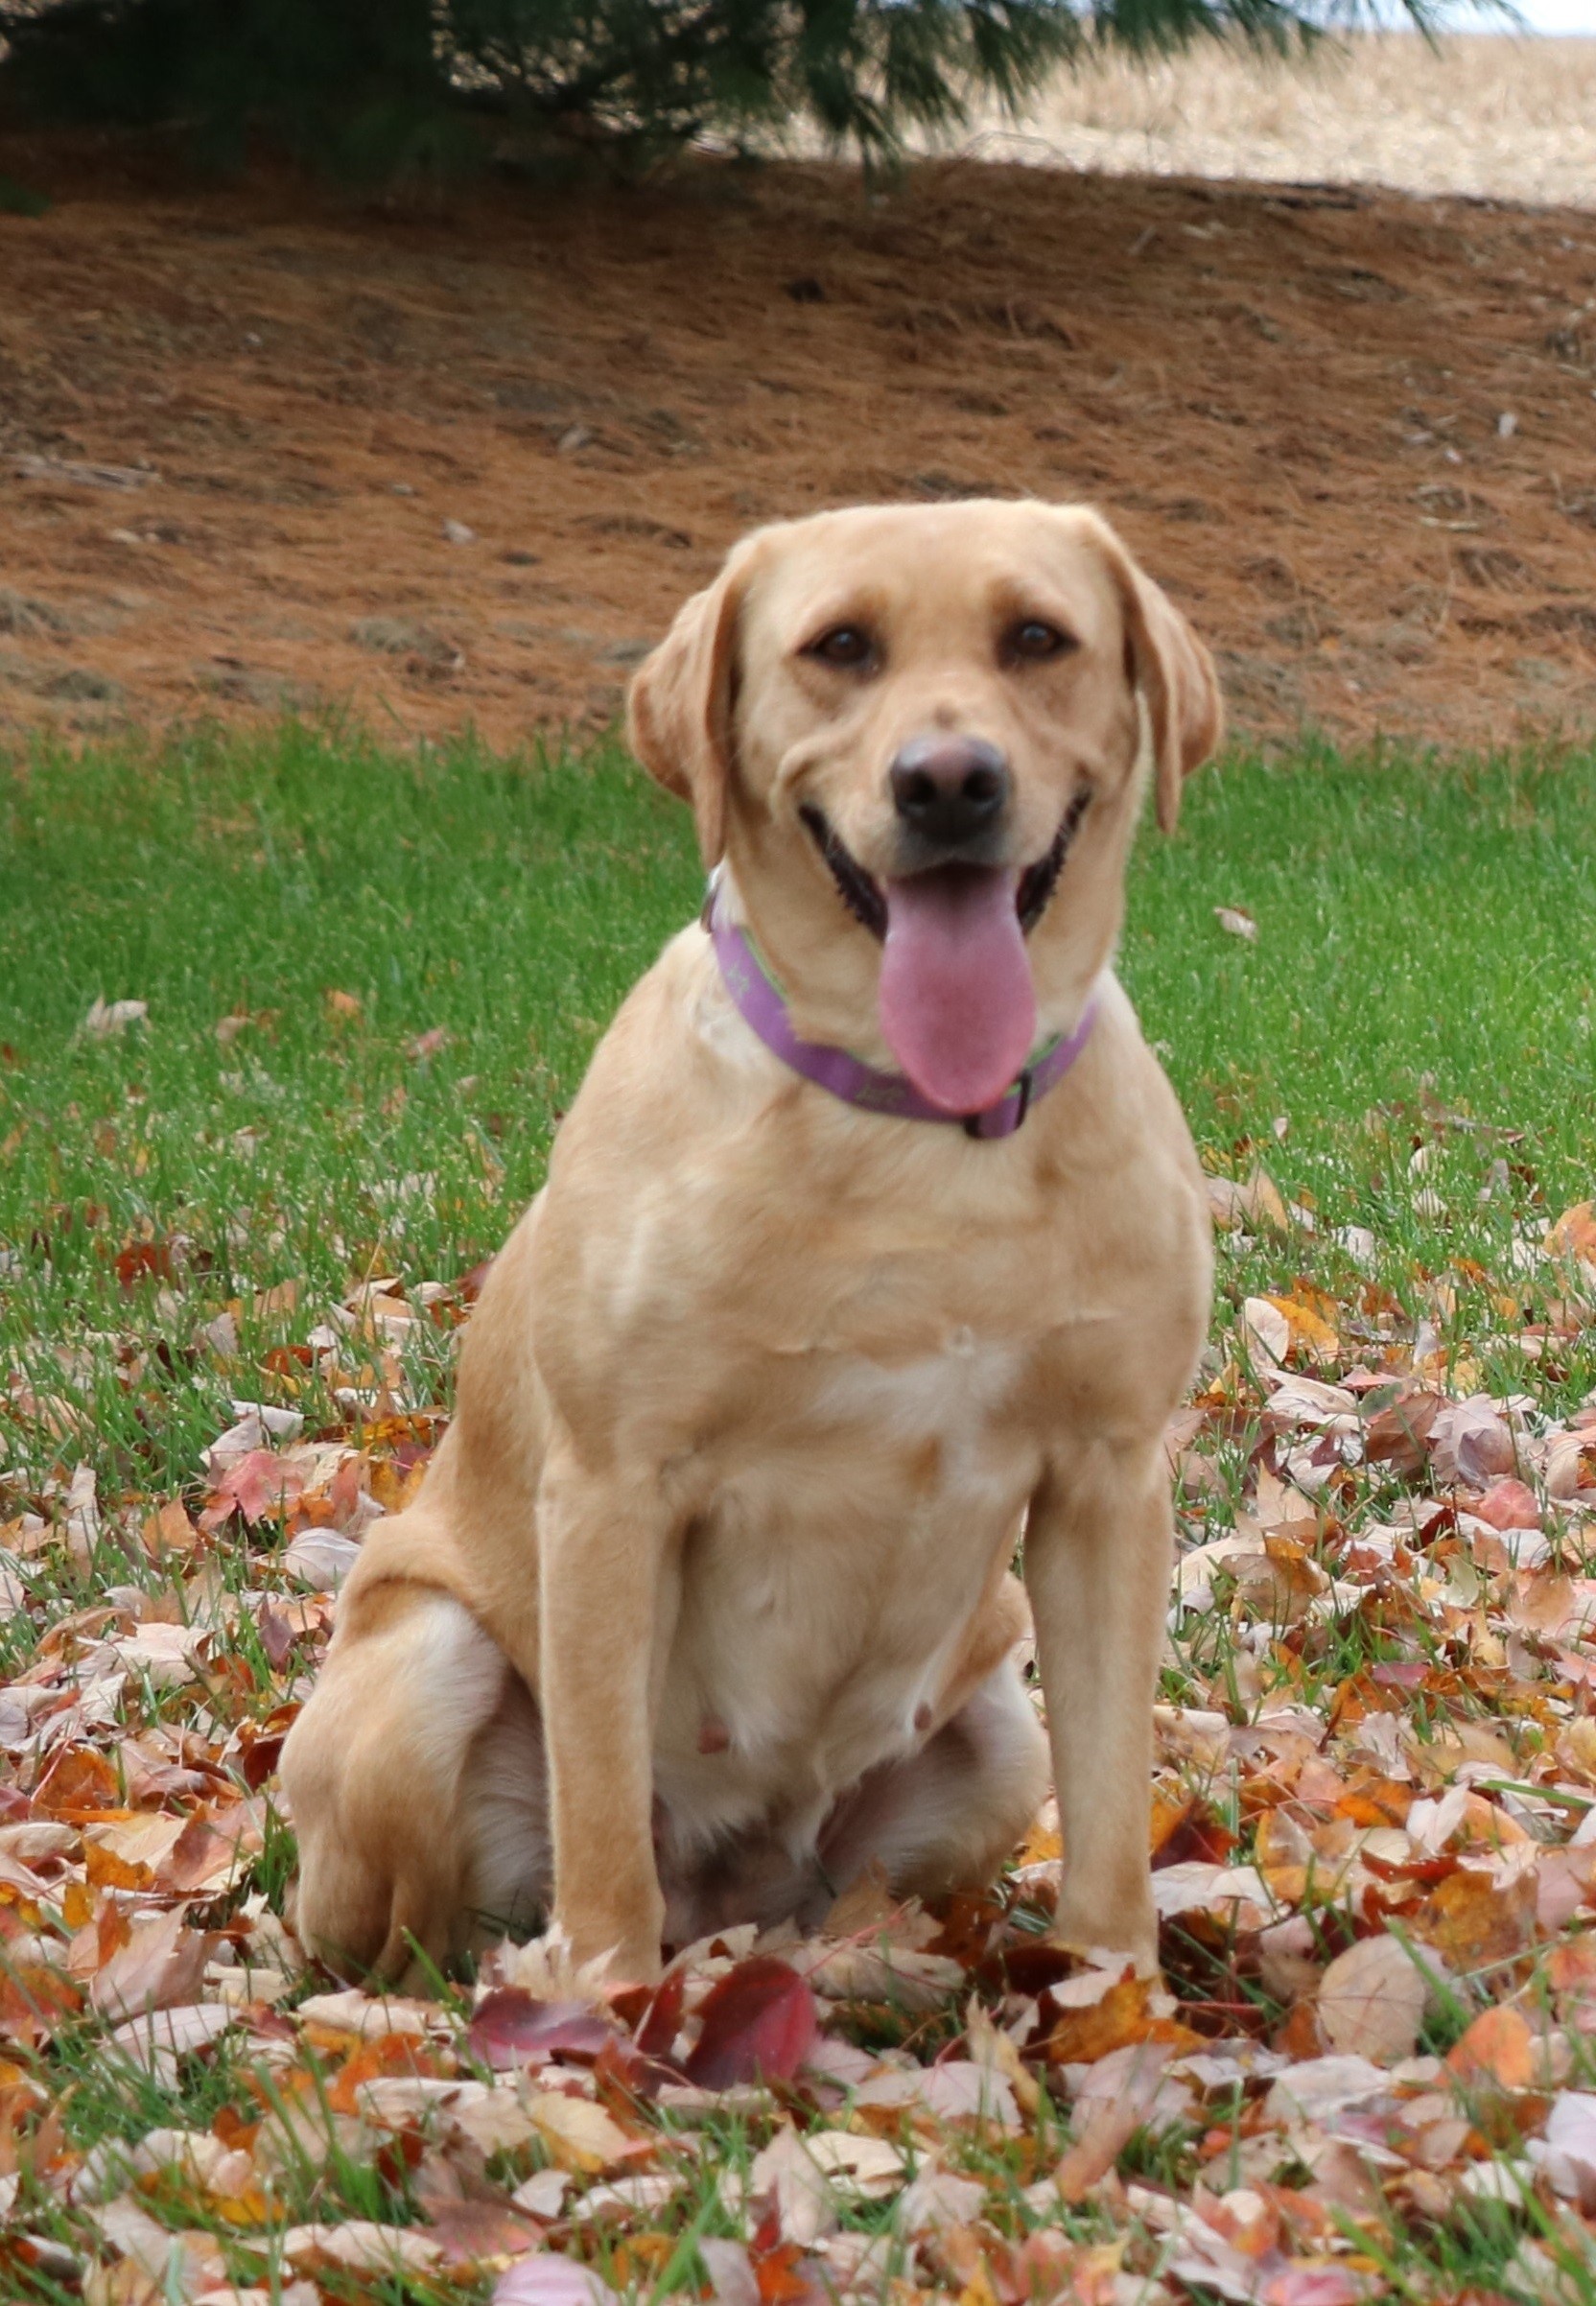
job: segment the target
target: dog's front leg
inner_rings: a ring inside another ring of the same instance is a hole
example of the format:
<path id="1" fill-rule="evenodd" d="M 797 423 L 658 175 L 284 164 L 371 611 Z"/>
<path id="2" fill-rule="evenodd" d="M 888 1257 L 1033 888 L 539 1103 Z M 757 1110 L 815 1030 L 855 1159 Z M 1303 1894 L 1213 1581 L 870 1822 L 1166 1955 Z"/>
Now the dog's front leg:
<path id="1" fill-rule="evenodd" d="M 1167 1607 L 1172 1543 L 1169 1478 L 1162 1444 L 1133 1446 L 1095 1442 L 1050 1467 L 1028 1516 L 1024 1552 L 1049 1729 L 1065 1855 L 1056 1932 L 1067 1943 L 1104 1946 L 1132 1955 L 1147 1972 L 1157 1966 L 1157 1920 L 1152 1899 L 1148 1848 L 1155 1695 Z"/>
<path id="2" fill-rule="evenodd" d="M 554 1865 L 554 1914 L 580 1962 L 611 1954 L 613 1975 L 649 1982 L 660 1974 L 663 1909 L 652 1839 L 652 1718 L 669 1629 L 662 1627 L 663 1572 L 671 1528 L 658 1487 L 583 1467 L 568 1441 L 550 1450 L 538 1498 L 540 1628 L 539 1692 L 548 1749 Z"/>

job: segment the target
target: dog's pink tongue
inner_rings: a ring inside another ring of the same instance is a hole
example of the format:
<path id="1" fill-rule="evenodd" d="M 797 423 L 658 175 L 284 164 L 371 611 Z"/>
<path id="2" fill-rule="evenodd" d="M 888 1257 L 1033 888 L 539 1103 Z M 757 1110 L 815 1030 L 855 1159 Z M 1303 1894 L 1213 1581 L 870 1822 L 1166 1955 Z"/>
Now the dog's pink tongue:
<path id="1" fill-rule="evenodd" d="M 925 1097 L 950 1114 L 968 1115 L 989 1108 L 1005 1093 L 1025 1062 L 1036 1033 L 1036 1006 L 1029 964 L 1016 909 L 1017 875 L 958 865 L 885 882 L 888 924 L 879 987 L 879 1014 L 883 1033 L 904 1073 Z"/>

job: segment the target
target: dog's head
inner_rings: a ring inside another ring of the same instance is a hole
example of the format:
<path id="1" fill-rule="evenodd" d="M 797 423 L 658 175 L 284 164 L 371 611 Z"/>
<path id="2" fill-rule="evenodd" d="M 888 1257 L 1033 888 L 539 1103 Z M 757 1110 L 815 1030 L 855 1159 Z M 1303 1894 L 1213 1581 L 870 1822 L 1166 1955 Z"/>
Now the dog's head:
<path id="1" fill-rule="evenodd" d="M 1209 651 L 1100 516 L 1028 501 L 832 512 L 758 531 L 734 550 L 716 582 L 685 605 L 666 640 L 638 671 L 630 697 L 630 741 L 650 773 L 692 804 L 706 863 L 727 857 L 742 905 L 807 1029 L 869 1053 L 881 1043 L 926 1096 L 951 1113 L 979 1110 L 1003 1094 L 1043 1032 L 1071 1025 L 1119 928 L 1123 866 L 1149 758 L 1162 824 L 1174 825 L 1183 779 L 1217 743 L 1221 702 Z"/>

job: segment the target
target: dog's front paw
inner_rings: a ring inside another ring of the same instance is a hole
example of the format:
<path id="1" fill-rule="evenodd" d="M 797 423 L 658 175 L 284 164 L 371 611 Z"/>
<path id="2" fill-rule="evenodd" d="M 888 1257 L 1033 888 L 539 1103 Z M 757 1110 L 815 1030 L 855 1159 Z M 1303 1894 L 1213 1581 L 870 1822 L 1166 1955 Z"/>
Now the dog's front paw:
<path id="1" fill-rule="evenodd" d="M 1157 1980 L 1161 1974 L 1158 1940 L 1158 1918 L 1149 1894 L 1145 1905 L 1133 1912 L 1106 1912 L 1086 1902 L 1062 1898 L 1048 1941 L 1096 1965 L 1131 1961 L 1138 1976 Z"/>
<path id="2" fill-rule="evenodd" d="M 656 1897 L 643 1914 L 604 1910 L 575 1914 L 557 1906 L 551 1934 L 557 1934 L 569 1949 L 570 1963 L 596 1978 L 601 1976 L 606 1986 L 656 1984 L 663 1973 L 662 1943 L 664 1903 Z"/>

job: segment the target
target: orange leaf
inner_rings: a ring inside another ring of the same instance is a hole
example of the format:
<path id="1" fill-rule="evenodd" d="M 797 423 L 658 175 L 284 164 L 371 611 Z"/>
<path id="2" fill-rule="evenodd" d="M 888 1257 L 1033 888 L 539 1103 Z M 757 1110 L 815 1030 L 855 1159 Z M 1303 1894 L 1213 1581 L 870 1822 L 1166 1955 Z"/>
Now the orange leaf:
<path id="1" fill-rule="evenodd" d="M 1173 2020 L 1153 2016 L 1148 2006 L 1155 1982 L 1129 1973 L 1108 1988 L 1096 2003 L 1081 2008 L 1061 2009 L 1045 2043 L 1045 2054 L 1051 2064 L 1091 2063 L 1116 2049 L 1146 2041 L 1193 2047 L 1197 2037 Z"/>
<path id="2" fill-rule="evenodd" d="M 81 1822 L 82 1812 L 93 1813 L 119 1803 L 122 1798 L 117 1777 L 106 1755 L 90 1748 L 82 1746 L 70 1748 L 55 1765 L 34 1796 L 34 1814 Z"/>
<path id="3" fill-rule="evenodd" d="M 1435 1887 L 1416 1926 L 1418 1935 L 1442 1954 L 1452 1969 L 1467 1970 L 1513 1957 L 1523 1949 L 1535 1928 L 1536 1886 L 1533 1874 L 1524 1876 L 1504 1891 L 1487 1876 L 1462 1868 Z"/>
<path id="4" fill-rule="evenodd" d="M 1547 1254 L 1554 1258 L 1570 1257 L 1596 1264 L 1596 1203 L 1585 1201 L 1567 1210 L 1547 1231 L 1544 1243 Z"/>
<path id="5" fill-rule="evenodd" d="M 71 1981 L 59 1971 L 30 1965 L 0 1971 L 0 2035 L 12 2042 L 37 2041 L 52 2033 L 62 2017 L 80 2011 L 83 1997 Z"/>
<path id="6" fill-rule="evenodd" d="M 1446 2065 L 1462 2082 L 1476 2084 L 1488 2080 L 1503 2090 L 1522 2090 L 1531 2086 L 1537 2066 L 1536 2038 L 1522 2012 L 1506 2005 L 1489 2008 L 1474 2019 L 1448 2055 Z"/>
<path id="7" fill-rule="evenodd" d="M 786 2302 L 809 2298 L 813 2287 L 805 2273 L 800 2271 L 801 2250 L 798 2245 L 788 2243 L 760 2257 L 753 2264 L 762 2306 L 786 2306 Z"/>
<path id="8" fill-rule="evenodd" d="M 1044 1827 L 1039 1819 L 1033 1822 L 1018 1853 L 1016 1863 L 1021 1866 L 1058 1861 L 1063 1855 L 1062 1838 L 1057 1826 Z"/>
<path id="9" fill-rule="evenodd" d="M 1266 1301 L 1286 1319 L 1294 1348 L 1316 1359 L 1332 1359 L 1340 1353 L 1340 1337 L 1333 1319 L 1336 1308 L 1334 1301 L 1316 1291 L 1302 1289 L 1288 1297 L 1269 1296 Z"/>
<path id="10" fill-rule="evenodd" d="M 126 1861 L 101 1844 L 90 1843 L 85 1846 L 84 1862 L 86 1879 L 90 1886 L 137 1891 L 149 1889 L 153 1881 L 153 1871 L 146 1863 Z"/>
<path id="11" fill-rule="evenodd" d="M 94 1898 L 87 1884 L 74 1880 L 67 1883 L 62 1897 L 62 1921 L 67 1931 L 76 1932 L 90 1920 L 94 1913 Z"/>
<path id="12" fill-rule="evenodd" d="M 369 2038 L 350 2057 L 325 2092 L 328 2106 L 335 2113 L 353 2114 L 359 2110 L 357 2093 L 365 2082 L 391 2076 L 435 2075 L 439 2070 L 437 2062 L 413 2035 L 391 2034 Z"/>

